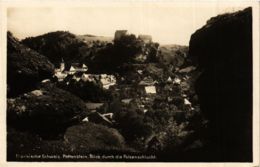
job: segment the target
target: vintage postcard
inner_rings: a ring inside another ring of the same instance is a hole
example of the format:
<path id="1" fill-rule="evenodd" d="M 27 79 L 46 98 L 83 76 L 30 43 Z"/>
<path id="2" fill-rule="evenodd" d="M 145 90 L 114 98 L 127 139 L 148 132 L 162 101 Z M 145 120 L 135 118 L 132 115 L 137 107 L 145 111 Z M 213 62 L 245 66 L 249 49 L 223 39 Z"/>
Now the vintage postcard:
<path id="1" fill-rule="evenodd" d="M 105 165 L 176 166 L 237 166 L 254 167 L 259 166 L 259 3 L 255 1 L 226 2 L 220 1 L 184 1 L 74 1 L 0 1 L 1 13 L 1 102 L 1 159 L 0 166 L 73 166 L 86 165 L 101 166 Z"/>

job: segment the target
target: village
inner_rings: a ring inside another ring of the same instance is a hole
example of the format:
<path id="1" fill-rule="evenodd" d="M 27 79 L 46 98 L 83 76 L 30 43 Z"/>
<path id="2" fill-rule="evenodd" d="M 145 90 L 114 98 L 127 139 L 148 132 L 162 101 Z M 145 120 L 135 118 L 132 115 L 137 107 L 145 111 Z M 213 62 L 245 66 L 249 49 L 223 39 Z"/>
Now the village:
<path id="1" fill-rule="evenodd" d="M 189 66 L 182 69 L 177 68 L 173 69 L 170 65 L 167 69 L 163 69 L 158 63 L 143 63 L 147 57 L 140 54 L 136 57 L 141 63 L 133 64 L 135 70 L 129 71 L 126 75 L 110 74 L 92 74 L 88 72 L 88 67 L 82 63 L 73 63 L 69 68 L 65 68 L 65 62 L 62 60 L 60 67 L 55 70 L 54 79 L 56 83 L 63 85 L 63 88 L 67 89 L 72 85 L 90 83 L 98 87 L 99 91 L 108 93 L 114 98 L 110 99 L 93 100 L 85 99 L 85 103 L 87 108 L 91 113 L 83 119 L 83 122 L 93 122 L 97 124 L 101 124 L 109 127 L 113 127 L 117 126 L 116 116 L 115 115 L 117 111 L 113 108 L 115 98 L 117 101 L 116 105 L 120 106 L 120 111 L 125 111 L 134 106 L 135 110 L 141 112 L 143 116 L 151 114 L 153 110 L 159 110 L 165 112 L 165 113 L 170 112 L 174 115 L 169 116 L 168 120 L 173 116 L 176 123 L 182 124 L 194 115 L 199 113 L 200 110 L 198 104 L 197 97 L 192 86 L 193 78 L 194 80 L 193 72 L 196 68 L 193 66 Z M 158 145 L 153 141 L 158 141 L 157 137 L 153 133 L 145 137 L 145 145 Z M 125 31 L 117 31 L 115 34 L 115 38 L 119 38 L 127 32 Z M 149 43 L 152 40 L 150 36 L 139 36 L 139 38 L 144 38 L 145 43 Z M 154 128 L 154 131 L 161 132 L 159 126 Z M 85 93 L 80 90 L 80 93 Z"/>
<path id="2" fill-rule="evenodd" d="M 130 153 L 138 153 L 159 154 L 168 150 L 186 149 L 179 146 L 193 144 L 188 142 L 193 139 L 193 132 L 198 131 L 204 126 L 204 119 L 202 118 L 197 95 L 194 88 L 194 83 L 199 73 L 197 70 L 196 65 L 191 63 L 187 57 L 188 51 L 186 46 L 161 46 L 157 43 L 153 41 L 151 36 L 140 34 L 137 36 L 130 34 L 125 30 L 117 30 L 113 40 L 105 41 L 91 41 L 85 40 L 79 41 L 74 35 L 67 32 L 56 32 L 54 36 L 59 35 L 67 37 L 69 41 L 77 42 L 77 45 L 72 46 L 70 52 L 66 51 L 54 60 L 55 66 L 49 65 L 53 68 L 48 77 L 43 76 L 33 88 L 15 100 L 9 99 L 9 105 L 10 111 L 18 112 L 31 111 L 30 107 L 38 111 L 45 111 L 49 114 L 42 116 L 36 114 L 36 118 L 31 120 L 37 125 L 34 127 L 43 130 L 38 132 L 42 138 L 46 138 L 48 142 L 54 139 L 62 145 L 69 145 L 70 150 L 65 150 L 69 152 L 80 152 L 83 143 L 92 147 L 89 142 L 84 143 L 87 138 L 83 137 L 81 142 L 79 136 L 85 130 L 90 134 L 88 140 L 92 142 L 94 136 L 104 135 L 102 142 L 107 143 L 107 136 L 113 136 L 111 140 L 116 144 L 117 149 Z M 40 121 L 44 122 L 49 119 L 55 119 L 54 125 L 50 124 L 51 128 L 57 127 L 57 131 L 49 131 Z M 76 54 L 73 47 L 80 45 L 83 52 L 79 52 L 78 57 L 82 56 L 80 61 L 75 54 L 75 58 L 67 53 Z M 94 150 L 99 151 L 105 150 L 97 145 L 94 146 Z M 74 146 L 66 142 L 70 142 L 80 145 L 76 151 Z M 18 43 L 15 38 L 11 38 L 14 46 Z M 195 146 L 201 147 L 201 141 L 196 141 Z M 15 117 L 10 117 L 13 122 L 17 122 Z M 115 149 L 109 146 L 106 150 Z M 63 48 L 64 43 L 58 44 Z M 29 100 L 41 102 L 32 102 L 28 103 Z M 25 126 L 30 125 L 26 120 Z M 24 48 L 18 44 L 16 47 Z M 54 113 L 58 116 L 53 118 Z M 75 127 L 70 125 L 75 123 Z M 62 149 L 67 149 L 62 146 Z M 28 49 L 25 51 L 32 51 Z"/>

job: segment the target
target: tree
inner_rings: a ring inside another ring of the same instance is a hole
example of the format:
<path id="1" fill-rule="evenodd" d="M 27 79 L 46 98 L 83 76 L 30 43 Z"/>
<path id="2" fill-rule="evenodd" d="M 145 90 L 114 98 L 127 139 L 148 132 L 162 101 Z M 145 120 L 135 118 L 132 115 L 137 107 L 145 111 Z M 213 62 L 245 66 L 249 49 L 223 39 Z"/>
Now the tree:
<path id="1" fill-rule="evenodd" d="M 133 105 L 129 105 L 126 109 L 119 112 L 114 113 L 114 118 L 116 122 L 117 129 L 119 129 L 124 137 L 125 137 L 126 141 L 130 142 L 138 139 L 139 138 L 145 137 L 151 134 L 152 130 L 151 126 L 144 122 L 144 114 L 140 114 L 142 113 Z"/>

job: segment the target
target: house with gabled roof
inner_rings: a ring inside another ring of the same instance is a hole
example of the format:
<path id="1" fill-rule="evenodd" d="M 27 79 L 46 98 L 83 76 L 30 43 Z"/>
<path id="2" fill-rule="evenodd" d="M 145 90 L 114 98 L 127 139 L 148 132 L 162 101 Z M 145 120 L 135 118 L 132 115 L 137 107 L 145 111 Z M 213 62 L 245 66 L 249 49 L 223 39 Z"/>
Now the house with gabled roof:
<path id="1" fill-rule="evenodd" d="M 84 72 L 88 71 L 88 68 L 85 64 L 81 63 L 72 63 L 69 69 L 68 73 L 73 75 L 74 74 L 77 72 Z"/>

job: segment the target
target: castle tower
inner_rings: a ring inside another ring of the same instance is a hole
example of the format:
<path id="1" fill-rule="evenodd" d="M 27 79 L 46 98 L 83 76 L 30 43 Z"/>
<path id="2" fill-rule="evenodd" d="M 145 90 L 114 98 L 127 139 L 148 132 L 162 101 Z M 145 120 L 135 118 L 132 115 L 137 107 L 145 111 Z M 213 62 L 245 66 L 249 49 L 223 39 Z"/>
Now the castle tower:
<path id="1" fill-rule="evenodd" d="M 127 35 L 127 30 L 117 30 L 115 33 L 114 40 L 118 40 L 122 37 L 126 35 Z"/>

